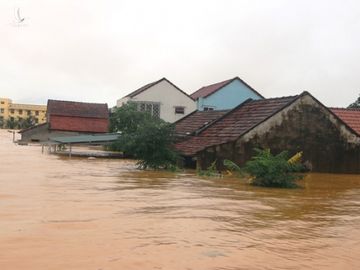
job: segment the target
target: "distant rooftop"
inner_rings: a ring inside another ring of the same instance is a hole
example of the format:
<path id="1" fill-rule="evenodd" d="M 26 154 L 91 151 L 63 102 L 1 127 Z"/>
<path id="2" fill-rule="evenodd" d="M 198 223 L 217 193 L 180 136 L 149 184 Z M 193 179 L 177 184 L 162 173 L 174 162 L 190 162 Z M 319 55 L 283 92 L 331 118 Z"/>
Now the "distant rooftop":
<path id="1" fill-rule="evenodd" d="M 101 103 L 93 103 L 77 102 L 71 101 L 53 100 L 49 99 L 47 107 L 48 111 L 48 114 L 53 115 L 70 116 L 74 117 L 75 116 L 79 117 L 96 118 L 108 118 L 109 116 L 108 108 L 107 104 Z"/>
<path id="2" fill-rule="evenodd" d="M 195 100 L 201 97 L 204 98 L 209 96 L 221 89 L 232 82 L 236 80 L 239 80 L 251 90 L 259 96 L 262 97 L 264 97 L 253 88 L 244 81 L 238 77 L 237 77 L 217 83 L 205 86 L 204 86 L 190 95 Z"/>

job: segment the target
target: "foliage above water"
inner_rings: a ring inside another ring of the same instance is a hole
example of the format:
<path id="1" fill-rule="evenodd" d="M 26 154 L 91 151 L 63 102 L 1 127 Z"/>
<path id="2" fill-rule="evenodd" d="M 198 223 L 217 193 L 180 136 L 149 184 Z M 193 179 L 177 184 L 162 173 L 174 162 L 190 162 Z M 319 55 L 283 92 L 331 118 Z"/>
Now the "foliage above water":
<path id="1" fill-rule="evenodd" d="M 197 173 L 199 176 L 214 177 L 220 177 L 223 175 L 217 170 L 216 165 L 217 160 L 216 160 L 205 170 L 198 170 Z"/>
<path id="2" fill-rule="evenodd" d="M 249 161 L 246 163 L 245 168 L 246 172 L 250 174 L 253 177 L 251 182 L 253 185 L 271 187 L 283 187 L 288 188 L 297 186 L 295 181 L 302 178 L 302 176 L 296 173 L 301 171 L 303 169 L 302 165 L 298 162 L 294 162 L 298 157 L 289 160 L 288 152 L 284 151 L 276 155 L 272 155 L 269 149 L 264 150 L 256 149 L 257 154 Z"/>
<path id="3" fill-rule="evenodd" d="M 154 117 L 147 113 L 138 111 L 135 104 L 128 103 L 117 109 L 110 117 L 110 132 L 121 132 L 121 135 L 117 142 L 111 145 L 110 150 L 121 151 L 139 160 L 138 163 L 139 167 L 143 169 L 149 168 L 153 169 L 168 168 L 173 168 L 177 161 L 178 156 L 172 147 L 175 138 L 174 135 L 174 126 L 158 118 Z"/>

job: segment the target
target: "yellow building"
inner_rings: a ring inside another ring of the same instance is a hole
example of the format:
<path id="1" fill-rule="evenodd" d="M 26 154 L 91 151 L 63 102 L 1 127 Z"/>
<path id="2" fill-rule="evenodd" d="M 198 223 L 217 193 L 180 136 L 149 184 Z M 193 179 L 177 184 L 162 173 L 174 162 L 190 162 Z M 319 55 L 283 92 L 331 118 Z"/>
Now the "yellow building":
<path id="1" fill-rule="evenodd" d="M 31 117 L 33 118 L 36 124 L 40 124 L 46 122 L 46 112 L 47 108 L 46 105 L 42 105 L 24 104 L 13 103 L 11 99 L 5 98 L 0 98 L 0 127 L 2 126 L 1 123 L 5 123 L 8 119 L 15 121 L 20 121 L 25 119 Z"/>

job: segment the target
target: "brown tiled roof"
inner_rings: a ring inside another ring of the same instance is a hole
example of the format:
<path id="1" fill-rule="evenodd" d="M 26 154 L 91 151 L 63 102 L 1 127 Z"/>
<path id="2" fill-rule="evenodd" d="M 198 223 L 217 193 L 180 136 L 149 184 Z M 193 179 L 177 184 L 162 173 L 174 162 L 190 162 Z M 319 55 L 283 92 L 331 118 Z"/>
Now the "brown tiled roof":
<path id="1" fill-rule="evenodd" d="M 350 127 L 357 133 L 360 135 L 360 108 L 353 108 L 349 109 L 343 108 L 330 108 L 331 111 L 335 114 L 344 122 Z"/>
<path id="2" fill-rule="evenodd" d="M 175 131 L 177 135 L 181 135 L 183 136 L 192 134 L 209 125 L 229 111 L 230 110 L 214 110 L 212 111 L 196 111 L 190 114 L 179 120 L 175 123 Z"/>
<path id="3" fill-rule="evenodd" d="M 52 100 L 48 100 L 47 110 L 49 126 L 49 129 L 53 130 L 72 131 L 82 132 L 97 133 L 104 133 L 108 132 L 109 119 L 109 115 L 108 108 L 107 104 L 89 103 L 66 101 Z"/>
<path id="4" fill-rule="evenodd" d="M 259 100 L 252 100 L 250 99 L 244 102 L 226 114 L 221 117 L 197 136 L 192 137 L 187 140 L 180 142 L 175 145 L 176 149 L 185 155 L 191 156 L 204 149 L 207 147 L 224 143 L 235 140 L 264 121 L 296 100 L 300 96 L 291 96 L 289 97 L 276 98 Z"/>
<path id="5" fill-rule="evenodd" d="M 254 89 L 244 81 L 238 77 L 236 77 L 231 79 L 203 87 L 191 94 L 191 97 L 195 100 L 199 98 L 199 97 L 203 97 L 204 98 L 214 93 L 235 80 L 239 80 L 240 81 L 244 84 L 250 89 L 258 95 L 258 96 L 263 97 L 263 96 Z"/>
<path id="6" fill-rule="evenodd" d="M 47 114 L 51 116 L 52 115 L 71 116 L 91 118 L 104 118 L 108 119 L 109 117 L 108 107 L 107 104 L 91 103 L 78 102 L 68 101 L 52 100 L 48 100 L 47 107 Z"/>
<path id="7" fill-rule="evenodd" d="M 108 119 L 104 118 L 90 118 L 71 116 L 63 116 L 53 115 L 50 119 L 50 123 L 49 128 L 50 130 L 67 131 L 83 132 L 90 133 L 107 133 L 109 130 L 109 123 Z"/>
<path id="8" fill-rule="evenodd" d="M 164 77 L 164 78 L 161 79 L 154 82 L 149 83 L 143 86 L 127 95 L 124 97 L 128 97 L 132 98 L 136 96 L 144 91 L 161 82 L 165 80 L 166 81 L 176 88 L 179 91 L 191 99 L 193 99 L 193 98 L 178 87 L 170 81 Z"/>

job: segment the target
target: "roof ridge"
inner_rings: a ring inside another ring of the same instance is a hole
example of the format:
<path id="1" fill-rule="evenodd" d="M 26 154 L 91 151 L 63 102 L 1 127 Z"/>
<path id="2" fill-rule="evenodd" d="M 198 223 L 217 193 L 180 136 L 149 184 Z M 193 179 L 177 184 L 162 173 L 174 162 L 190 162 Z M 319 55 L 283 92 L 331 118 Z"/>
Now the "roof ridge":
<path id="1" fill-rule="evenodd" d="M 237 78 L 238 77 L 233 77 L 235 78 L 228 79 L 220 82 L 214 83 L 207 85 L 202 86 L 199 90 L 196 91 L 196 92 L 205 87 L 213 86 L 214 85 L 224 83 L 230 81 L 231 81 Z"/>
<path id="2" fill-rule="evenodd" d="M 205 85 L 201 87 L 197 90 L 193 92 L 193 93 L 189 95 L 192 96 L 203 89 L 206 88 L 219 84 L 223 84 L 224 82 L 224 85 L 220 86 L 213 92 L 212 93 L 216 92 L 217 91 L 230 83 L 238 77 L 233 77 L 235 78 L 225 80 L 220 82 L 215 83 L 207 85 Z"/>
<path id="3" fill-rule="evenodd" d="M 107 105 L 107 103 L 99 103 L 91 102 L 75 101 L 60 100 L 54 99 L 48 99 L 48 103 L 50 101 L 60 102 L 73 103 L 91 104 L 102 105 Z M 44 106 L 46 106 L 45 104 Z"/>
<path id="4" fill-rule="evenodd" d="M 291 103 L 301 95 L 295 95 L 293 96 L 278 97 L 266 99 L 254 100 L 250 98 L 247 99 L 232 109 L 227 112 L 222 116 L 217 119 L 203 129 L 199 130 L 199 133 L 196 135 L 201 135 L 199 134 L 212 126 L 217 122 L 226 117 L 232 113 L 236 111 L 241 107 L 249 103 L 254 103 L 262 101 L 262 102 L 266 101 L 279 99 L 292 98 Z M 288 104 L 291 102 L 289 101 L 290 102 L 286 104 Z"/>
<path id="5" fill-rule="evenodd" d="M 289 98 L 296 98 L 300 96 L 301 94 L 297 94 L 299 95 L 293 95 L 287 96 L 277 97 L 267 98 L 255 100 L 251 100 L 254 102 L 262 102 L 272 100 L 284 99 Z M 301 93 L 303 94 L 304 93 L 306 92 Z"/>
<path id="6" fill-rule="evenodd" d="M 127 95 L 122 98 L 128 97 L 132 97 L 136 96 L 141 93 L 145 91 L 151 87 L 156 85 L 162 81 L 166 81 L 167 82 L 179 91 L 188 97 L 192 100 L 194 100 L 190 95 L 185 92 L 176 85 L 169 80 L 165 77 L 162 77 L 162 78 L 156 81 L 154 81 L 144 85 L 141 87 L 133 91 Z"/>
<path id="7" fill-rule="evenodd" d="M 257 95 L 262 98 L 266 98 L 263 96 L 257 91 L 247 83 L 238 76 L 237 76 L 230 79 L 219 82 L 212 84 L 204 86 L 192 93 L 191 96 L 192 97 L 195 99 L 200 98 L 200 97 L 205 98 L 211 95 L 230 84 L 231 83 L 236 80 L 240 81 L 243 85 L 244 85 L 250 90 Z M 204 93 L 200 94 L 198 94 L 202 92 L 200 91 L 204 91 Z M 214 89 L 210 89 L 208 88 L 214 87 Z M 208 91 L 205 90 L 207 89 Z"/>

